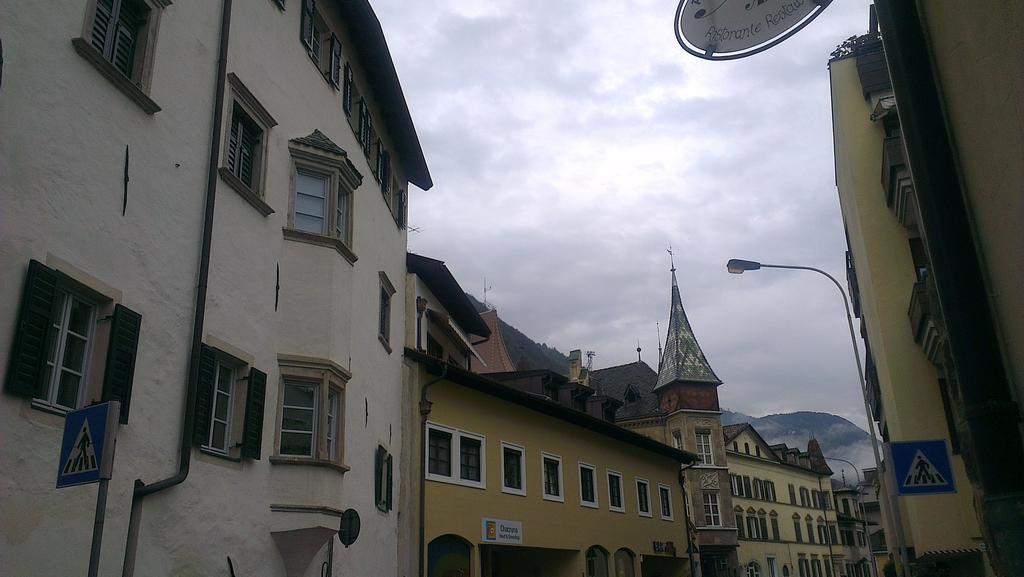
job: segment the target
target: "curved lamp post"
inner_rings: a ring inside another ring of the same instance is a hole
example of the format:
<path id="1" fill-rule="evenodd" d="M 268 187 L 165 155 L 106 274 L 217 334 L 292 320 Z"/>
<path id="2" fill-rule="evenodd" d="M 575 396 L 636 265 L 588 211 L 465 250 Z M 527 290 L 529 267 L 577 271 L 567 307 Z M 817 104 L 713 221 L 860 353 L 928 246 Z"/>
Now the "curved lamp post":
<path id="1" fill-rule="evenodd" d="M 876 434 L 875 424 L 868 399 L 868 392 L 850 309 L 849 300 L 841 284 L 830 274 L 822 270 L 812 267 L 792 265 L 769 264 L 739 259 L 730 259 L 727 263 L 728 272 L 734 274 L 741 274 L 747 271 L 754 271 L 764 268 L 803 270 L 812 271 L 827 277 L 837 288 L 842 296 L 859 378 L 859 383 L 862 393 L 876 468 L 878 472 L 883 472 L 878 440 Z M 906 563 L 906 554 L 902 542 L 901 528 L 893 515 L 885 485 L 885 475 L 878 475 L 881 492 L 885 497 L 881 501 L 885 509 L 886 517 L 895 525 L 892 536 L 896 541 L 900 557 L 898 566 L 905 567 Z"/>

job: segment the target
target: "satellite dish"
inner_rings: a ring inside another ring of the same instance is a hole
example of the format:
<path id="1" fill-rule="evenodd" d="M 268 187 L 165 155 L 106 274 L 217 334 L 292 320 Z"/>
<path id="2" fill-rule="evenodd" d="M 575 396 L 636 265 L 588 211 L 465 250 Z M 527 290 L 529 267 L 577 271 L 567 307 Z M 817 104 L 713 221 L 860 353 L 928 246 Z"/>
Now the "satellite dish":
<path id="1" fill-rule="evenodd" d="M 347 548 L 356 541 L 360 531 L 360 517 L 356 510 L 350 508 L 345 510 L 341 517 L 338 535 L 341 542 Z"/>

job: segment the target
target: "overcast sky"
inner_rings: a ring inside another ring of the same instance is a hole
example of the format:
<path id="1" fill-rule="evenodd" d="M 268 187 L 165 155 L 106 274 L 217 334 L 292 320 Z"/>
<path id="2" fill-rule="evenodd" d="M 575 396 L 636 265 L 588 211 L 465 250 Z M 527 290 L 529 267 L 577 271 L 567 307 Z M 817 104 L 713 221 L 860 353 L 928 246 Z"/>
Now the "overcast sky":
<path id="1" fill-rule="evenodd" d="M 704 352 L 724 384 L 720 391 L 722 406 L 754 415 L 802 410 L 832 412 L 866 425 L 840 296 L 828 280 L 809 272 L 764 270 L 739 276 L 726 273 L 725 262 L 732 257 L 824 268 L 845 283 L 845 242 L 834 182 L 827 59 L 844 38 L 867 31 L 868 0 L 837 0 L 816 20 L 790 39 L 762 54 L 730 62 L 706 62 L 683 52 L 673 35 L 675 0 L 438 0 L 431 2 L 372 0 L 392 52 L 435 185 L 430 191 L 411 190 L 409 250 L 445 261 L 466 290 L 481 298 L 486 276 L 488 300 L 505 320 L 536 340 L 563 350 L 595 350 L 595 369 L 634 361 L 638 340 L 646 362 L 657 367 L 658 321 L 664 338 L 670 302 L 669 244 L 673 247 L 683 304 Z"/>

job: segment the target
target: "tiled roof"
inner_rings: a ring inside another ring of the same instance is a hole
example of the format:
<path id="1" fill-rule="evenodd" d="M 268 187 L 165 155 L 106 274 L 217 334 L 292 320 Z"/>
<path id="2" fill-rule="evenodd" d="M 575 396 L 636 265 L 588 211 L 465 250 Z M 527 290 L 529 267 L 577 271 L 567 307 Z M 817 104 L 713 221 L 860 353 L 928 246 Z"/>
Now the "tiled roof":
<path id="1" fill-rule="evenodd" d="M 736 424 L 728 425 L 723 426 L 723 430 L 724 442 L 727 444 L 737 437 L 745 428 L 752 426 L 748 423 L 740 423 Z"/>
<path id="2" fill-rule="evenodd" d="M 498 315 L 496 309 L 490 309 L 479 314 L 481 318 L 490 331 L 490 339 L 475 345 L 477 352 L 484 360 L 487 366 L 475 371 L 482 374 L 515 371 L 516 368 L 511 360 L 500 329 Z"/>
<path id="3" fill-rule="evenodd" d="M 591 386 L 600 393 L 623 402 L 623 406 L 616 411 L 616 420 L 628 419 L 660 413 L 660 409 L 657 395 L 653 390 L 657 381 L 657 374 L 652 368 L 642 361 L 591 371 Z M 626 404 L 626 391 L 631 385 L 635 387 L 639 394 L 639 399 Z"/>
<path id="4" fill-rule="evenodd" d="M 686 382 L 709 383 L 717 385 L 722 384 L 721 380 L 716 376 L 705 357 L 694 335 L 683 308 L 674 270 L 673 268 L 672 277 L 671 307 L 668 334 L 655 389 L 677 382 Z"/>
<path id="5" fill-rule="evenodd" d="M 341 156 L 347 156 L 346 151 L 341 148 L 316 128 L 310 135 L 303 137 L 292 139 L 292 142 L 302 144 Z"/>

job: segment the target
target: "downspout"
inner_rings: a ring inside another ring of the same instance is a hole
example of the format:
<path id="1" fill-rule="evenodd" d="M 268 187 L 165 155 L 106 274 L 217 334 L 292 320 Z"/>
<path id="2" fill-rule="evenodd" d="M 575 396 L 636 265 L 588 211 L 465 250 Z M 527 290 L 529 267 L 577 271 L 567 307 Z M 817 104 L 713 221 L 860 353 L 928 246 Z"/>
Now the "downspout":
<path id="1" fill-rule="evenodd" d="M 178 471 L 172 477 L 148 484 L 136 478 L 132 498 L 122 577 L 132 577 L 134 573 L 143 499 L 147 496 L 182 483 L 189 475 L 194 425 L 194 407 L 198 384 L 199 362 L 205 318 L 212 238 L 217 178 L 222 127 L 228 46 L 232 0 L 223 0 L 222 9 L 210 148 L 207 173 L 206 194 L 196 297 L 182 429 L 181 433 Z"/>
<path id="2" fill-rule="evenodd" d="M 428 417 L 431 411 L 432 403 L 427 397 L 428 388 L 434 384 L 446 378 L 448 364 L 443 362 L 440 375 L 422 386 L 419 405 L 419 409 L 421 417 L 420 426 L 421 437 L 419 447 L 420 468 L 418 481 L 419 485 L 419 511 L 418 534 L 419 548 L 418 573 L 419 577 L 425 577 L 425 501 L 426 455 L 427 432 L 426 427 Z"/>
<path id="3" fill-rule="evenodd" d="M 685 537 L 687 541 L 687 551 L 688 561 L 690 568 L 690 577 L 696 577 L 694 561 L 693 543 L 689 528 L 690 518 L 688 513 L 690 509 L 688 502 L 688 496 L 685 484 L 685 471 L 696 464 L 691 462 L 688 466 L 686 465 L 680 467 L 678 479 L 683 496 L 683 506 L 684 528 Z"/>

